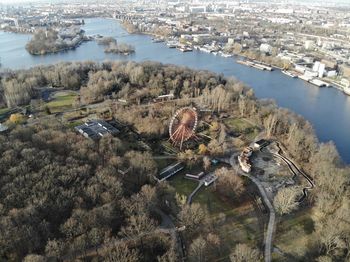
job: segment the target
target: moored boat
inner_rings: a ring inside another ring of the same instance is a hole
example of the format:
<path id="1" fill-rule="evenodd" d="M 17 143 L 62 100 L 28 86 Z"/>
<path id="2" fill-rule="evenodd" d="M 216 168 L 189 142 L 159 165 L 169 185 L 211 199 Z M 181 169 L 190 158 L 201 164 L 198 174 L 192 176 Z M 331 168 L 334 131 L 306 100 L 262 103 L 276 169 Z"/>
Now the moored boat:
<path id="1" fill-rule="evenodd" d="M 286 70 L 285 70 L 280 71 L 284 74 L 293 78 L 294 78 L 298 77 L 294 74 Z"/>
<path id="2" fill-rule="evenodd" d="M 343 88 L 344 93 L 350 96 L 350 86 L 348 86 L 346 87 Z"/>

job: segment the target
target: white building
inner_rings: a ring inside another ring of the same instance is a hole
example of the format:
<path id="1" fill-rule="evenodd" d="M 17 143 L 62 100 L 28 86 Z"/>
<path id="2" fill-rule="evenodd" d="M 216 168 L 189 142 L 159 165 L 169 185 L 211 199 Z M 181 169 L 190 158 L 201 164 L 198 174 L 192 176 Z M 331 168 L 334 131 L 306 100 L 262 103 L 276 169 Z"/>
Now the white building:
<path id="1" fill-rule="evenodd" d="M 205 13 L 207 11 L 207 7 L 205 6 L 190 6 L 189 9 L 190 13 Z"/>
<path id="2" fill-rule="evenodd" d="M 304 44 L 305 49 L 307 50 L 311 50 L 315 48 L 315 42 L 312 40 L 306 40 Z"/>
<path id="3" fill-rule="evenodd" d="M 272 47 L 268 44 L 264 43 L 260 45 L 260 52 L 267 53 L 271 53 L 272 49 Z"/>
<path id="4" fill-rule="evenodd" d="M 324 75 L 326 71 L 325 70 L 325 66 L 326 68 L 325 64 L 318 61 L 317 60 L 314 64 L 314 65 L 312 69 L 313 71 L 318 73 L 318 77 L 321 77 L 321 79 Z"/>

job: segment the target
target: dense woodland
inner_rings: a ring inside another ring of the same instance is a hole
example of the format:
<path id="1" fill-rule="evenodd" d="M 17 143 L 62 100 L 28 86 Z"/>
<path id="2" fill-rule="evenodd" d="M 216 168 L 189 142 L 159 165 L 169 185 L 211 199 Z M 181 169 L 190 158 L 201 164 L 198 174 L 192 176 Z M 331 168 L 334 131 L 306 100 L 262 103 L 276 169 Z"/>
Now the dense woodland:
<path id="1" fill-rule="evenodd" d="M 114 261 L 176 261 L 176 246 L 169 233 L 156 231 L 160 222 L 159 209 L 175 216 L 177 225 L 186 225 L 188 229 L 185 233 L 188 246 L 189 258 L 195 261 L 200 253 L 203 261 L 209 261 L 220 241 L 216 235 L 210 235 L 211 227 L 206 220 L 206 211 L 196 204 L 187 206 L 167 183 L 155 184 L 151 178 L 158 170 L 149 152 L 134 151 L 125 141 L 111 137 L 105 137 L 96 143 L 74 133 L 68 128 L 56 123 L 43 121 L 35 126 L 19 126 L 6 135 L 0 135 L 0 253 L 2 260 L 18 261 L 26 257 L 26 261 L 44 261 L 48 258 L 66 258 L 70 256 L 79 256 L 96 251 L 95 255 L 101 260 Z M 174 112 L 173 106 L 137 106 L 150 103 L 159 95 L 173 93 L 179 106 L 191 103 L 212 109 L 218 114 L 223 112 L 244 117 L 265 128 L 267 137 L 279 139 L 291 155 L 314 180 L 317 186 L 302 208 L 312 209 L 311 217 L 315 225 L 312 233 L 317 242 L 309 247 L 307 257 L 297 258 L 301 261 L 345 261 L 350 259 L 350 226 L 348 218 L 350 201 L 349 187 L 350 169 L 343 164 L 333 143 L 320 144 L 310 124 L 299 116 L 285 109 L 280 109 L 271 100 L 257 100 L 251 90 L 235 80 L 205 71 L 194 71 L 186 68 L 150 62 L 140 63 L 129 62 L 101 63 L 84 62 L 60 64 L 7 73 L 1 78 L 1 104 L 11 107 L 29 104 L 32 98 L 38 97 L 38 88 L 49 86 L 80 90 L 80 97 L 77 103 L 82 106 L 112 98 L 127 100 L 127 105 L 113 105 L 113 111 L 116 118 L 135 127 L 138 131 L 146 136 L 166 135 L 169 116 Z M 225 170 L 220 170 L 223 178 L 220 189 L 224 195 L 231 191 L 241 194 L 240 189 L 241 180 L 232 181 Z M 242 244 L 232 251 L 231 260 L 237 262 L 242 255 L 253 256 L 250 261 L 258 261 L 260 256 L 257 250 Z M 228 146 L 223 130 L 207 147 L 217 155 L 223 154 Z M 117 171 L 131 166 L 131 171 L 123 175 Z M 121 241 L 125 236 L 135 238 L 129 242 Z M 111 254 L 118 254 L 119 260 L 113 259 Z M 204 225 L 205 231 L 197 230 Z"/>

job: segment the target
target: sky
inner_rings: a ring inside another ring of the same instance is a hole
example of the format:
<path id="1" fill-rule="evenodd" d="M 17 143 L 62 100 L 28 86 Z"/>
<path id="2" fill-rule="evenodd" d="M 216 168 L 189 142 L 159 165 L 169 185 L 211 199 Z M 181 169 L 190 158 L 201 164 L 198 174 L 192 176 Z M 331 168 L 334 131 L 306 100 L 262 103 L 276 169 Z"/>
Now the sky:
<path id="1" fill-rule="evenodd" d="M 0 4 L 7 4 L 11 5 L 12 4 L 22 3 L 37 2 L 35 3 L 42 2 L 50 3 L 69 2 L 74 2 L 76 1 L 58 0 L 0 0 Z M 346 3 L 350 4 L 350 0 L 326 0 L 327 4 L 334 3 L 334 4 L 339 3 L 343 4 Z M 320 3 L 323 1 L 317 0 L 289 0 L 289 2 L 297 2 L 312 3 L 310 2 L 316 3 Z M 94 0 L 95 4 L 96 2 L 100 2 L 102 3 L 105 1 L 103 0 Z M 274 0 L 273 2 L 278 2 L 278 0 Z M 286 0 L 282 0 L 281 2 L 286 2 Z M 83 2 L 90 2 L 88 1 L 80 1 Z M 216 0 L 212 0 L 214 1 Z"/>

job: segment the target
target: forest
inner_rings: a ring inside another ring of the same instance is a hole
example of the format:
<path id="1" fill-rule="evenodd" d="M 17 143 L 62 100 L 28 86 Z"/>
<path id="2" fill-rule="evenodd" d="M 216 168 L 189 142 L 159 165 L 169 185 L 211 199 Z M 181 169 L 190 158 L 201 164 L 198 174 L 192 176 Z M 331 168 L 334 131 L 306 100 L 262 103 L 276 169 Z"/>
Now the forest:
<path id="1" fill-rule="evenodd" d="M 186 226 L 185 236 L 190 261 L 211 261 L 211 254 L 216 253 L 220 245 L 220 238 L 211 232 L 212 225 L 207 222 L 207 211 L 197 204 L 186 205 L 167 182 L 157 184 L 151 177 L 157 173 L 157 167 L 149 151 L 132 149 L 129 143 L 116 137 L 107 136 L 96 142 L 87 140 L 55 120 L 43 120 L 33 126 L 17 125 L 9 133 L 0 135 L 0 259 L 7 261 L 39 261 L 71 259 L 87 256 L 94 257 L 99 261 L 179 261 L 177 247 L 171 233 L 158 230 L 161 222 L 161 211 L 175 218 L 176 227 Z M 56 87 L 79 91 L 79 99 L 76 103 L 80 106 L 96 103 L 109 99 L 122 99 L 128 102 L 124 105 L 114 104 L 113 113 L 116 118 L 135 127 L 138 132 L 149 138 L 167 135 L 168 118 L 176 110 L 168 105 L 142 107 L 150 103 L 160 95 L 173 93 L 178 106 L 196 102 L 213 110 L 215 114 L 223 113 L 242 116 L 264 127 L 268 136 L 280 140 L 293 157 L 313 179 L 317 185 L 301 208 L 311 211 L 314 229 L 311 233 L 316 241 L 308 249 L 308 254 L 299 261 L 347 261 L 350 257 L 350 226 L 348 218 L 350 198 L 349 189 L 350 168 L 343 163 L 333 143 L 319 143 L 311 125 L 301 117 L 285 109 L 278 108 L 273 101 L 256 99 L 253 91 L 236 80 L 205 71 L 196 71 L 186 68 L 152 62 L 106 62 L 102 63 L 83 62 L 79 63 L 65 63 L 17 71 L 9 71 L 2 75 L 0 90 L 0 105 L 11 107 L 30 104 L 31 100 L 39 96 L 41 87 Z M 231 261 L 258 261 L 261 257 L 256 247 L 247 246 L 243 243 L 232 250 Z M 210 144 L 210 150 L 221 156 L 228 146 L 224 132 Z M 223 184 L 222 191 L 228 191 L 242 181 L 237 181 L 231 186 Z M 118 171 L 128 167 L 130 171 L 125 174 Z"/>

